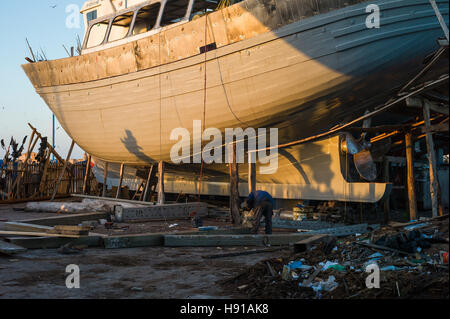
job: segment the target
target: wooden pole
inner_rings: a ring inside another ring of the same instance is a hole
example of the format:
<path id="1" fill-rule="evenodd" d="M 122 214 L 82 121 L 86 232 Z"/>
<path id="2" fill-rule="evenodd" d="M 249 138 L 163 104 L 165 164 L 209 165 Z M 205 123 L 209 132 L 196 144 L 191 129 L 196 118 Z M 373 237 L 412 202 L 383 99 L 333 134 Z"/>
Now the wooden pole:
<path id="1" fill-rule="evenodd" d="M 61 157 L 52 146 L 51 144 L 47 142 L 47 146 L 51 151 L 51 152 L 60 163 L 64 162 L 64 161 Z M 36 131 L 36 135 L 41 139 L 42 139 L 42 135 L 30 124 L 28 123 L 31 129 Z"/>
<path id="2" fill-rule="evenodd" d="M 116 196 L 115 198 L 118 199 L 120 196 L 124 173 L 125 165 L 126 164 L 122 163 L 120 169 L 120 174 L 119 181 L 117 189 Z"/>
<path id="3" fill-rule="evenodd" d="M 105 162 L 104 171 L 104 176 L 102 192 L 102 197 L 106 197 L 107 185 L 107 181 L 108 173 L 109 163 L 107 162 Z"/>
<path id="4" fill-rule="evenodd" d="M 155 174 L 155 165 L 152 165 L 149 169 L 149 171 L 146 183 L 144 192 L 142 197 L 142 201 L 146 202 L 147 200 L 148 202 L 149 193 L 150 189 L 150 185 L 152 178 Z"/>
<path id="5" fill-rule="evenodd" d="M 412 135 L 411 133 L 407 133 L 405 136 L 406 153 L 407 177 L 408 198 L 409 202 L 409 210 L 410 220 L 417 220 L 417 206 L 415 186 L 414 169 L 414 145 Z"/>
<path id="6" fill-rule="evenodd" d="M 55 188 L 52 196 L 51 201 L 53 201 L 57 193 L 58 188 L 61 181 L 65 173 L 73 150 L 75 143 L 75 142 L 73 139 L 67 156 L 65 163 L 64 161 L 64 164 L 63 169 L 60 174 L 55 184 Z"/>
<path id="7" fill-rule="evenodd" d="M 390 164 L 389 160 L 385 157 L 383 161 L 383 175 L 385 183 L 389 183 L 390 175 L 389 168 L 390 170 Z M 389 222 L 390 206 L 390 195 L 388 196 L 386 196 L 386 198 L 384 202 L 384 223 L 386 226 Z"/>
<path id="8" fill-rule="evenodd" d="M 52 146 L 51 144 L 47 142 L 47 146 L 51 152 L 59 162 L 63 163 L 64 161 Z M 42 135 L 29 123 L 28 122 L 29 127 L 34 131 L 35 131 L 37 136 L 41 139 L 42 139 Z M 73 174 L 72 173 L 69 169 L 68 172 L 69 174 Z"/>
<path id="9" fill-rule="evenodd" d="M 39 188 L 39 192 L 42 193 L 44 192 L 45 185 L 47 181 L 47 172 L 50 161 L 51 155 L 51 151 L 49 147 L 48 149 L 48 153 L 46 161 L 44 166 L 43 173 L 41 178 L 41 182 Z"/>
<path id="10" fill-rule="evenodd" d="M 249 166 L 248 178 L 249 194 L 255 192 L 256 190 L 256 161 L 254 160 L 256 156 L 256 154 L 252 152 L 253 153 L 249 152 L 248 154 Z"/>
<path id="11" fill-rule="evenodd" d="M 429 130 L 426 134 L 426 141 L 428 156 L 429 165 L 430 185 L 430 189 L 432 205 L 432 216 L 437 217 L 439 212 L 438 211 L 438 205 L 439 207 L 438 198 L 438 185 L 436 163 L 436 157 L 433 138 L 432 134 Z M 423 110 L 425 125 L 426 128 L 429 128 L 431 126 L 430 115 L 430 106 L 428 101 L 424 100 L 423 103 Z"/>
<path id="12" fill-rule="evenodd" d="M 38 135 L 36 138 L 33 143 L 33 140 L 36 133 L 36 132 L 37 131 L 33 130 L 29 143 L 25 160 L 23 166 L 23 170 L 21 174 L 17 176 L 17 177 L 14 183 L 13 188 L 13 190 L 17 184 L 16 197 L 19 198 L 20 180 L 24 178 L 28 164 L 28 161 L 31 155 L 31 153 L 39 139 Z"/>
<path id="13" fill-rule="evenodd" d="M 164 184 L 164 174 L 165 166 L 164 162 L 160 161 L 158 167 L 159 174 L 158 189 L 158 203 L 159 205 L 163 205 L 165 203 Z"/>
<path id="14" fill-rule="evenodd" d="M 241 220 L 239 206 L 239 190 L 238 185 L 239 181 L 238 164 L 236 160 L 236 145 L 237 144 L 233 143 L 228 145 L 229 149 L 229 157 L 228 159 L 230 171 L 230 212 L 232 223 L 235 225 L 241 225 Z"/>
<path id="15" fill-rule="evenodd" d="M 90 172 L 91 161 L 92 159 L 91 155 L 88 155 L 87 163 L 86 166 L 84 179 L 83 184 L 83 194 L 86 194 L 87 192 L 88 187 L 88 183 Z"/>

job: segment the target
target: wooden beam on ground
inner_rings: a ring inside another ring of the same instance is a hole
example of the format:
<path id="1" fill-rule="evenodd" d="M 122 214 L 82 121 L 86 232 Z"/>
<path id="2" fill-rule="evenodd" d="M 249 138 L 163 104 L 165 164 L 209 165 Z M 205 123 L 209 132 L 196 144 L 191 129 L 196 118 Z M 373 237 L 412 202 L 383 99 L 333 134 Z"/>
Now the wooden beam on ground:
<path id="1" fill-rule="evenodd" d="M 64 161 L 64 164 L 63 169 L 60 174 L 55 184 L 55 188 L 51 199 L 52 202 L 54 200 L 57 193 L 58 188 L 60 183 L 68 166 L 69 162 L 75 143 L 75 142 L 73 139 L 67 156 L 66 161 Z"/>
<path id="2" fill-rule="evenodd" d="M 102 197 L 106 197 L 107 185 L 107 181 L 108 173 L 109 163 L 107 162 L 105 162 L 104 171 L 104 176 L 102 192 Z"/>
<path id="3" fill-rule="evenodd" d="M 91 163 L 92 158 L 91 155 L 88 155 L 88 156 L 85 173 L 83 184 L 83 191 L 82 189 L 83 194 L 86 194 L 88 190 L 88 181 L 90 173 L 90 169 Z"/>
<path id="4" fill-rule="evenodd" d="M 84 198 L 96 200 L 101 200 L 111 202 L 116 202 L 121 203 L 119 202 L 134 204 L 142 206 L 155 206 L 156 203 L 152 202 L 144 202 L 133 200 L 120 199 L 110 198 L 105 198 L 97 196 L 84 195 L 80 194 L 72 194 L 69 196 L 79 198 Z"/>
<path id="5" fill-rule="evenodd" d="M 164 163 L 163 161 L 160 161 L 158 165 L 159 178 L 158 183 L 158 203 L 159 205 L 163 205 L 165 202 L 164 183 L 165 164 Z"/>
<path id="6" fill-rule="evenodd" d="M 439 203 L 438 198 L 439 198 L 438 189 L 438 180 L 436 164 L 436 155 L 434 145 L 433 137 L 431 131 L 426 134 L 426 141 L 428 156 L 429 165 L 430 185 L 430 189 L 432 205 L 432 216 L 435 217 L 443 214 L 443 211 L 440 215 Z M 423 104 L 423 111 L 425 124 L 426 128 L 430 128 L 431 124 L 430 119 L 430 103 L 424 99 Z"/>
<path id="7" fill-rule="evenodd" d="M 230 215 L 233 225 L 240 225 L 241 223 L 240 207 L 239 206 L 240 202 L 239 195 L 239 178 L 238 165 L 236 157 L 236 143 L 232 143 L 228 145 L 228 158 L 230 178 Z"/>
<path id="8" fill-rule="evenodd" d="M 212 259 L 223 258 L 239 256 L 256 254 L 267 253 L 276 252 L 282 250 L 288 249 L 291 247 L 289 246 L 285 246 L 283 247 L 269 248 L 259 249 L 245 250 L 241 251 L 225 252 L 227 253 L 214 254 L 202 256 L 202 258 L 207 259 Z"/>
<path id="9" fill-rule="evenodd" d="M 415 187 L 414 164 L 414 144 L 412 138 L 412 134 L 408 132 L 405 136 L 406 153 L 407 163 L 407 184 L 408 190 L 409 210 L 410 220 L 414 220 L 417 219 L 417 209 L 416 192 Z"/>
<path id="10" fill-rule="evenodd" d="M 25 252 L 27 249 L 21 246 L 16 245 L 11 243 L 6 242 L 0 239 L 0 253 L 6 254 L 7 255 L 11 255 L 19 253 Z"/>
<path id="11" fill-rule="evenodd" d="M 323 229 L 316 230 L 307 232 L 307 234 L 313 235 L 314 234 L 326 234 L 337 237 L 341 237 L 346 236 L 358 234 L 363 234 L 380 228 L 379 224 L 374 225 L 362 224 L 356 224 L 358 225 L 353 225 Z"/>
<path id="12" fill-rule="evenodd" d="M 295 243 L 294 244 L 294 253 L 300 253 L 306 251 L 316 244 L 327 241 L 329 237 L 327 234 L 318 234 L 320 235 L 315 235 L 309 238 L 306 238 L 302 240 Z"/>
<path id="13" fill-rule="evenodd" d="M 346 224 L 336 224 L 320 221 L 300 221 L 280 219 L 277 218 L 272 220 L 272 227 L 282 229 L 294 229 L 309 230 L 313 230 L 326 229 L 336 227 L 342 227 Z M 260 226 L 264 227 L 265 223 L 261 222 Z"/>
<path id="14" fill-rule="evenodd" d="M 125 164 L 123 163 L 122 163 L 120 168 L 119 183 L 118 182 L 117 190 L 115 198 L 118 199 L 120 198 L 121 190 L 123 181 L 123 177 L 125 168 Z"/>
<path id="15" fill-rule="evenodd" d="M 10 243 L 24 247 L 28 249 L 52 249 L 59 248 L 64 245 L 71 243 L 76 246 L 98 247 L 102 246 L 102 236 L 85 236 L 87 237 L 72 238 L 50 237 L 45 237 L 27 238 L 21 237 L 11 238 L 7 238 Z"/>
<path id="16" fill-rule="evenodd" d="M 57 234 L 45 233 L 46 232 L 40 233 L 36 232 L 32 232 L 12 231 L 1 231 L 0 229 L 0 236 L 2 237 L 17 236 L 21 236 L 40 237 L 63 237 L 74 238 L 78 238 L 81 236 L 77 235 Z"/>
<path id="17" fill-rule="evenodd" d="M 164 233 L 150 233 L 146 234 L 138 234 L 130 235 L 112 236 L 103 238 L 103 246 L 107 249 L 133 248 L 140 247 L 163 246 L 164 240 Z"/>
<path id="18" fill-rule="evenodd" d="M 200 247 L 235 246 L 265 246 L 268 244 L 275 246 L 288 245 L 310 237 L 310 235 L 297 233 L 291 233 L 289 234 L 257 235 L 211 235 L 207 236 L 195 235 L 166 235 L 164 245 L 170 247 Z"/>
<path id="19" fill-rule="evenodd" d="M 157 205 L 137 208 L 125 208 L 121 206 L 115 206 L 115 210 L 114 212 L 116 220 L 120 222 L 139 222 L 155 220 L 189 219 L 192 212 L 196 211 L 196 216 L 203 217 L 208 216 L 208 205 L 205 203 L 180 203 L 176 204 Z"/>
<path id="20" fill-rule="evenodd" d="M 47 217 L 43 218 L 22 220 L 17 222 L 23 223 L 39 225 L 51 226 L 60 225 L 77 225 L 85 221 L 104 219 L 106 219 L 109 217 L 109 213 L 103 212 L 97 212 L 93 213 L 73 214 L 63 216 Z"/>
<path id="21" fill-rule="evenodd" d="M 0 201 L 0 205 L 9 205 L 14 204 L 25 203 L 33 201 L 34 202 L 44 201 L 48 201 L 52 198 L 49 196 L 45 196 L 47 197 L 35 198 L 28 198 L 24 199 L 8 200 Z M 71 196 L 69 195 L 56 195 L 55 199 L 63 199 L 68 198 Z"/>
<path id="22" fill-rule="evenodd" d="M 53 229 L 53 227 L 41 225 L 32 224 L 19 222 L 6 222 L 3 226 L 4 229 L 10 231 L 14 231 L 35 232 L 39 232 L 43 233 Z"/>
<path id="23" fill-rule="evenodd" d="M 205 236 L 223 234 L 241 234 L 246 233 L 250 230 L 240 228 L 242 229 L 223 229 L 208 231 L 198 231 L 197 229 L 188 231 L 184 231 L 173 233 L 167 233 L 167 232 L 139 234 L 124 235 L 110 236 L 103 238 L 103 244 L 105 248 L 109 249 L 132 248 L 140 247 L 163 246 L 164 244 L 164 235 L 176 234 Z"/>

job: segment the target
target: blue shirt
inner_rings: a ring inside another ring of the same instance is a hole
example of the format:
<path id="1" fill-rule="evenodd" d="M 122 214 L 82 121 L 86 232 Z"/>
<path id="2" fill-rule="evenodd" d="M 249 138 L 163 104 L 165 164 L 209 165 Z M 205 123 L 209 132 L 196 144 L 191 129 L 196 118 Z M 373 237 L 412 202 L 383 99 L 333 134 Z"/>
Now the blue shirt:
<path id="1" fill-rule="evenodd" d="M 257 191 L 250 194 L 247 199 L 247 202 L 250 208 L 253 208 L 258 206 L 264 201 L 270 201 L 272 204 L 273 207 L 275 203 L 271 195 L 267 192 L 263 191 Z"/>

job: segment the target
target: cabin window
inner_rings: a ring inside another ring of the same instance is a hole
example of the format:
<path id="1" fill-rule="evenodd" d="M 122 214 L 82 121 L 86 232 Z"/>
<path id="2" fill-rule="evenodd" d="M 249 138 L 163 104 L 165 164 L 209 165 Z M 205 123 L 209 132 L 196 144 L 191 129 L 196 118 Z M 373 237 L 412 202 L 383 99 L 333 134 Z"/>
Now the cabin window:
<path id="1" fill-rule="evenodd" d="M 162 15 L 162 19 L 160 23 L 161 27 L 182 21 L 184 17 L 185 18 L 187 11 L 189 3 L 189 0 L 167 0 L 166 5 L 165 3 L 164 11 Z"/>
<path id="2" fill-rule="evenodd" d="M 88 39 L 86 47 L 91 48 L 99 45 L 102 44 L 105 38 L 106 34 L 109 24 L 109 20 L 105 20 L 98 23 L 92 25 L 90 30 Z"/>
<path id="3" fill-rule="evenodd" d="M 125 38 L 128 34 L 133 18 L 134 12 L 129 12 L 118 16 L 113 20 L 108 40 L 111 42 Z"/>
<path id="4" fill-rule="evenodd" d="M 135 23 L 132 34 L 135 35 L 147 32 L 154 28 L 157 20 L 161 5 L 160 3 L 156 3 L 144 7 L 139 10 L 137 14 Z"/>
<path id="5" fill-rule="evenodd" d="M 87 22 L 89 22 L 93 20 L 96 20 L 97 18 L 97 10 L 94 10 L 87 13 Z"/>
<path id="6" fill-rule="evenodd" d="M 195 18 L 199 18 L 205 14 L 205 12 L 210 12 L 215 11 L 217 7 L 218 8 L 219 4 L 219 0 L 194 0 L 194 3 L 189 19 L 192 20 Z M 230 3 L 232 2 L 231 0 Z"/>

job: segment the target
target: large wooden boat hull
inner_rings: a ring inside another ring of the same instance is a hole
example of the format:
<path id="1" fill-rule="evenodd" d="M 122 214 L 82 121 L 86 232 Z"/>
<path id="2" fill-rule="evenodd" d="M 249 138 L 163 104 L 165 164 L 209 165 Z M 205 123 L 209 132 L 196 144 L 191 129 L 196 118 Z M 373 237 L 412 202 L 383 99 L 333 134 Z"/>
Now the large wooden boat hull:
<path id="1" fill-rule="evenodd" d="M 350 1 L 350 6 L 339 0 L 320 2 L 329 6 L 325 9 L 318 8 L 316 15 L 304 17 L 304 0 L 284 0 L 270 1 L 248 0 L 188 23 L 122 46 L 67 59 L 23 65 L 27 75 L 66 131 L 85 151 L 104 161 L 134 165 L 147 165 L 156 161 L 170 161 L 170 150 L 176 142 L 169 139 L 174 128 L 186 128 L 192 133 L 194 120 L 205 120 L 204 126 L 221 129 L 237 127 L 279 128 L 279 142 L 282 143 L 321 132 L 352 118 L 381 103 L 420 70 L 423 59 L 437 48 L 436 39 L 444 34 L 428 0 L 400 0 Z M 381 28 L 367 29 L 367 4 L 377 4 L 381 10 Z M 291 184 L 279 170 L 276 176 L 264 177 L 275 184 Z M 218 49 L 199 55 L 199 48 L 205 45 L 205 35 L 207 44 L 214 42 Z M 444 18 L 448 22 L 448 1 L 437 0 Z M 329 11 L 333 3 L 341 9 Z M 280 196 L 298 198 L 297 194 Z"/>

